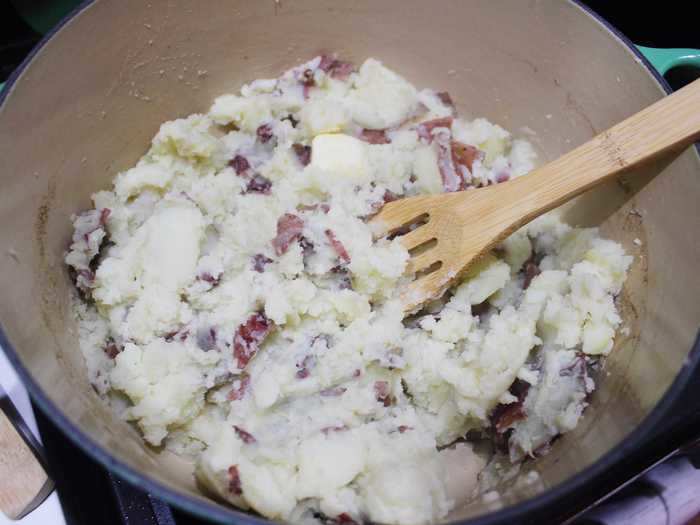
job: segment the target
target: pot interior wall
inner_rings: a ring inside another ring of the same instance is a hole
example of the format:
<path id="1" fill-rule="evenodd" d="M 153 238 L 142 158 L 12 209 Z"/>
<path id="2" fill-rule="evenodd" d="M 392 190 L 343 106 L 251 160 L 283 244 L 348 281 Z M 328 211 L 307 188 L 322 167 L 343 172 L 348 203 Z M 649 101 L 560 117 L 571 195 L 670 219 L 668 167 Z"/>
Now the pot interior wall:
<path id="1" fill-rule="evenodd" d="M 88 385 L 69 308 L 70 284 L 61 260 L 71 236 L 70 215 L 90 206 L 90 193 L 109 186 L 111 178 L 137 161 L 162 122 L 207 109 L 215 96 L 237 90 L 244 81 L 272 76 L 324 50 L 358 62 L 374 55 L 419 86 L 449 91 L 464 116 L 484 116 L 534 143 L 544 163 L 659 98 L 664 92 L 626 47 L 588 14 L 570 2 L 478 2 L 401 0 L 342 2 L 318 0 L 246 1 L 222 0 L 164 0 L 111 2 L 98 0 L 63 27 L 33 59 L 12 88 L 0 111 L 0 188 L 0 289 L 0 320 L 8 338 L 39 386 L 70 421 L 120 461 L 178 491 L 200 497 L 188 464 L 169 454 L 147 449 L 134 429 L 112 417 Z M 450 518 L 472 516 L 537 494 L 582 470 L 627 436 L 662 396 L 683 364 L 700 319 L 699 282 L 692 267 L 700 257 L 698 241 L 698 157 L 690 150 L 586 195 L 567 209 L 574 223 L 596 225 L 636 256 L 630 279 L 620 299 L 629 335 L 620 335 L 585 418 L 576 431 L 557 441 L 549 455 L 530 464 L 539 474 L 535 482 L 507 484 L 496 501 L 478 501 L 454 512 Z"/>

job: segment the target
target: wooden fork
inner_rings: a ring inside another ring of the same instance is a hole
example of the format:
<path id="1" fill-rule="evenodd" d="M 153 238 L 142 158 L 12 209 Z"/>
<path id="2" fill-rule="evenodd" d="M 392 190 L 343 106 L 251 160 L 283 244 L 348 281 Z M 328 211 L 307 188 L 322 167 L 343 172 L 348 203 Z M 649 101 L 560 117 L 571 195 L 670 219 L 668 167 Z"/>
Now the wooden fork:
<path id="1" fill-rule="evenodd" d="M 404 247 L 415 252 L 421 247 L 434 245 L 410 258 L 407 273 L 424 272 L 399 291 L 406 311 L 413 312 L 428 300 L 438 297 L 475 262 L 511 233 L 535 218 L 631 167 L 653 158 L 669 150 L 683 148 L 700 138 L 700 79 L 637 113 L 556 160 L 517 179 L 484 188 L 437 195 L 418 196 L 387 203 L 370 222 L 376 238 L 398 231 L 421 218 L 428 221 L 398 238 Z"/>

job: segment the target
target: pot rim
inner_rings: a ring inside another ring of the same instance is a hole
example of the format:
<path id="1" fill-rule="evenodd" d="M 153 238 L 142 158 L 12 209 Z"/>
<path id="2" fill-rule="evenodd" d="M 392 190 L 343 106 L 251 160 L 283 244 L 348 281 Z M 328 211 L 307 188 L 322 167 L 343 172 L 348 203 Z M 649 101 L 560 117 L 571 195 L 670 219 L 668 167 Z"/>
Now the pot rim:
<path id="1" fill-rule="evenodd" d="M 576 495 L 591 494 L 590 487 L 594 486 L 616 490 L 629 481 L 629 457 L 641 450 L 649 437 L 656 433 L 695 373 L 700 374 L 700 333 L 683 366 L 664 395 L 648 415 L 630 434 L 591 465 L 559 484 L 536 496 L 484 515 L 452 522 L 455 525 L 491 525 L 520 522 L 546 513 L 551 519 L 556 517 L 554 506 L 568 498 L 572 504 L 569 508 L 579 512 L 602 497 L 606 492 L 594 493 L 592 500 L 586 502 Z M 104 467 L 129 483 L 155 496 L 200 518 L 223 524 L 230 523 L 232 519 L 239 523 L 260 525 L 273 523 L 269 520 L 236 509 L 223 507 L 212 500 L 200 499 L 177 491 L 117 459 L 67 418 L 34 380 L 9 341 L 0 322 L 0 345 L 38 407 L 74 444 Z M 579 0 L 567 0 L 599 24 L 626 46 L 667 95 L 673 92 L 667 82 L 628 38 L 605 19 Z M 46 34 L 6 81 L 5 88 L 0 94 L 1 107 L 14 84 L 35 57 L 58 31 L 95 1 L 84 0 L 55 27 Z M 637 475 L 672 454 L 685 443 L 679 442 L 671 446 L 671 450 L 656 451 L 656 457 L 639 460 Z M 623 461 L 627 463 L 625 467 L 611 470 Z M 697 152 L 700 153 L 700 143 L 696 143 Z"/>

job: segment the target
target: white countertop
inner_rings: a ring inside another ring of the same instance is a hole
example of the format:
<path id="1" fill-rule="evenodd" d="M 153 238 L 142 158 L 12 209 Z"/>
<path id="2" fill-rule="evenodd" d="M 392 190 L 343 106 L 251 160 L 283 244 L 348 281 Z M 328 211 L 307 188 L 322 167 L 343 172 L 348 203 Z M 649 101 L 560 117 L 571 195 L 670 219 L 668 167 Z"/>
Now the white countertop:
<path id="1" fill-rule="evenodd" d="M 39 433 L 28 395 L 0 347 L 0 384 L 7 393 L 28 426 L 41 442 L 41 437 Z M 40 506 L 20 521 L 11 521 L 0 512 L 0 525 L 20 524 L 25 525 L 65 525 L 65 519 L 55 490 Z"/>

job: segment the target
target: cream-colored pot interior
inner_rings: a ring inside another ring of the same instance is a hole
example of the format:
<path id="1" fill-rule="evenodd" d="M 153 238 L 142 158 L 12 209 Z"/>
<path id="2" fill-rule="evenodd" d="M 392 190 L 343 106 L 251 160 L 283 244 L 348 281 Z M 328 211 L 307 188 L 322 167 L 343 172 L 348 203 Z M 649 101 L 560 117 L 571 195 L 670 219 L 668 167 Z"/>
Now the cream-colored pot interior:
<path id="1" fill-rule="evenodd" d="M 36 55 L 12 87 L 0 110 L 0 319 L 7 338 L 42 391 L 66 418 L 113 458 L 176 492 L 205 500 L 194 484 L 190 466 L 166 453 L 146 448 L 135 429 L 111 416 L 88 384 L 69 309 L 70 284 L 62 259 L 71 235 L 70 215 L 90 206 L 89 194 L 108 186 L 115 174 L 136 162 L 163 121 L 207 110 L 214 96 L 237 90 L 245 80 L 270 77 L 324 50 L 358 62 L 373 55 L 417 85 L 449 91 L 464 116 L 483 116 L 533 141 L 544 163 L 663 96 L 663 89 L 625 45 L 586 11 L 568 1 L 282 0 L 136 0 L 120 1 L 98 0 L 65 24 Z M 504 487 L 499 501 L 478 502 L 452 513 L 450 520 L 473 516 L 540 494 L 584 469 L 633 432 L 675 379 L 692 344 L 700 318 L 699 240 L 700 162 L 693 148 L 639 173 L 630 174 L 580 199 L 569 209 L 572 222 L 598 226 L 637 257 L 620 300 L 630 335 L 619 335 L 598 390 L 579 428 L 557 441 L 549 455 L 528 465 L 542 475 L 536 483 Z"/>

